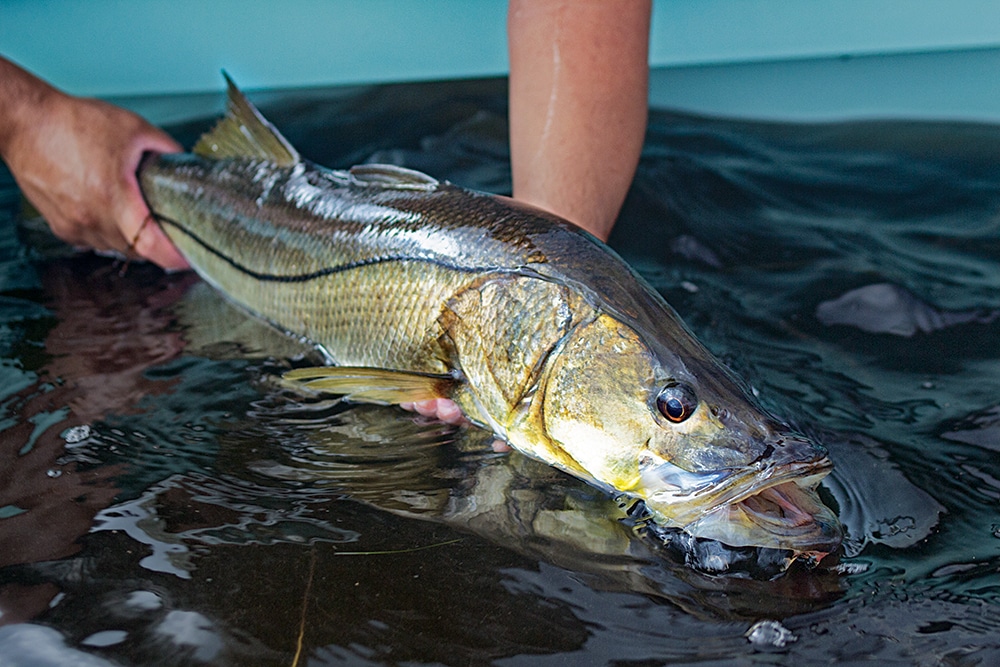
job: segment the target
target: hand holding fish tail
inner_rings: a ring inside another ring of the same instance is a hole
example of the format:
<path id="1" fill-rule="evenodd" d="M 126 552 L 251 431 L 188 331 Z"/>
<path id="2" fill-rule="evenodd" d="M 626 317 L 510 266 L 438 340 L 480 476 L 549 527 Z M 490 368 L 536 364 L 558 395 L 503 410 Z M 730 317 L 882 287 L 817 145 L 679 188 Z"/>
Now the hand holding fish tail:
<path id="1" fill-rule="evenodd" d="M 147 224 L 149 212 L 138 186 L 135 173 L 144 152 L 177 152 L 181 147 L 164 133 L 133 113 L 98 100 L 71 96 L 42 81 L 8 61 L 0 58 L 0 156 L 10 169 L 24 195 L 46 220 L 56 235 L 69 243 L 147 259 L 167 269 L 187 268 L 187 263 L 158 226 Z"/>

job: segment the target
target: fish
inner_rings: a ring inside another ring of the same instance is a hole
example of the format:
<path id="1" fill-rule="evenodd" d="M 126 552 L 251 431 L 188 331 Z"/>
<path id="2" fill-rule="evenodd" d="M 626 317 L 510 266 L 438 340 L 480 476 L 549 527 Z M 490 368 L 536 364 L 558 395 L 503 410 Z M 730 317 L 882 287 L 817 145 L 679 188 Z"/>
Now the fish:
<path id="1" fill-rule="evenodd" d="M 750 547 L 787 554 L 785 561 L 813 564 L 837 550 L 843 536 L 836 514 L 820 499 L 817 486 L 833 465 L 825 449 L 765 410 L 747 386 L 698 341 L 665 299 L 607 245 L 565 219 L 507 197 L 473 191 L 401 166 L 363 163 L 344 170 L 324 168 L 305 159 L 227 78 L 227 114 L 186 153 L 144 155 L 136 174 L 153 218 L 204 280 L 241 308 L 320 349 L 328 365 L 290 370 L 284 377 L 304 391 L 334 393 L 356 402 L 395 404 L 438 398 L 452 399 L 472 424 L 491 431 L 515 450 L 576 477 L 633 506 L 659 529 L 739 549 Z"/>

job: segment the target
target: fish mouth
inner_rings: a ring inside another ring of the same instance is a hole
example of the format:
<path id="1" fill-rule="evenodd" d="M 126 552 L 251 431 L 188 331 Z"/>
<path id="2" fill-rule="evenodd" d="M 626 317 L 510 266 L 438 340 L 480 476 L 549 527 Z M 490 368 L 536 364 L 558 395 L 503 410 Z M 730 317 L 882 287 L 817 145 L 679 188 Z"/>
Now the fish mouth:
<path id="1" fill-rule="evenodd" d="M 681 476 L 674 465 L 664 462 L 643 474 L 645 493 L 641 493 L 649 518 L 649 531 L 676 547 L 684 545 L 690 550 L 707 540 L 722 545 L 706 557 L 699 557 L 703 569 L 713 572 L 727 570 L 734 561 L 743 562 L 754 552 L 754 559 L 768 562 L 765 574 L 773 574 L 772 569 L 783 570 L 797 560 L 812 566 L 839 549 L 843 536 L 842 527 L 834 512 L 822 502 L 817 491 L 820 480 L 830 472 L 833 463 L 824 455 L 813 460 L 761 466 L 751 470 L 726 470 L 700 474 L 684 472 Z M 674 533 L 683 533 L 698 542 L 681 537 Z"/>
<path id="2" fill-rule="evenodd" d="M 697 519 L 682 527 L 685 531 L 697 537 L 715 540 L 734 547 L 755 547 L 788 550 L 797 558 L 814 562 L 837 550 L 843 538 L 841 525 L 831 509 L 820 500 L 815 483 L 811 485 L 796 480 L 778 483 L 753 492 L 734 502 L 722 504 L 707 511 Z"/>

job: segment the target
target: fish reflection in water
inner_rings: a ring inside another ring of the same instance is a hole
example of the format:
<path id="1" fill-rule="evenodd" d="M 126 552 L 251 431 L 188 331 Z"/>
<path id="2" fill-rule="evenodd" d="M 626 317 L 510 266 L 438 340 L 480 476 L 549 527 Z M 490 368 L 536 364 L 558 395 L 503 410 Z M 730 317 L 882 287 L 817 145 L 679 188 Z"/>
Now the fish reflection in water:
<path id="1" fill-rule="evenodd" d="M 282 388 L 277 378 L 284 366 L 274 365 L 262 388 L 268 398 L 257 402 L 247 421 L 226 430 L 220 456 L 234 476 L 245 469 L 264 479 L 312 489 L 323 488 L 396 515 L 438 523 L 573 570 L 588 571 L 607 580 L 606 585 L 622 591 L 642 590 L 693 609 L 711 602 L 701 599 L 703 589 L 730 591 L 724 606 L 700 613 L 754 617 L 763 606 L 772 605 L 774 614 L 805 609 L 818 601 L 833 599 L 841 588 L 834 573 L 797 573 L 784 583 L 728 580 L 703 576 L 663 552 L 656 539 L 642 538 L 627 514 L 628 504 L 619 504 L 603 492 L 516 452 L 498 454 L 491 449 L 492 434 L 475 428 L 455 428 L 379 406 L 352 405 L 337 399 L 308 399 Z M 241 330 L 246 341 L 225 349 L 212 340 L 210 331 L 194 325 L 187 330 L 199 336 L 191 344 L 198 350 L 240 355 L 251 349 L 265 349 L 274 333 L 270 328 L 246 317 L 204 286 L 197 286 L 177 309 L 193 322 L 201 322 L 210 311 L 214 330 L 225 333 L 225 340 L 234 341 L 233 331 Z M 262 450 L 262 443 L 268 443 L 269 457 L 249 460 L 244 452 Z M 309 348 L 299 347 L 300 355 L 311 354 Z"/>
<path id="2" fill-rule="evenodd" d="M 219 478 L 188 474 L 157 485 L 127 507 L 118 506 L 98 516 L 95 531 L 127 531 L 155 552 L 144 561 L 145 567 L 185 577 L 204 566 L 197 545 L 244 545 L 309 544 L 323 556 L 324 567 L 337 571 L 336 555 L 370 558 L 434 549 L 433 560 L 471 534 L 515 552 L 575 572 L 589 574 L 602 589 L 650 595 L 701 616 L 750 620 L 764 613 L 782 616 L 805 611 L 837 598 L 842 588 L 835 572 L 795 572 L 776 581 L 708 577 L 668 558 L 650 541 L 638 539 L 616 504 L 605 495 L 522 455 L 493 453 L 489 435 L 474 429 L 456 429 L 414 417 L 402 418 L 390 408 L 348 405 L 334 400 L 303 406 L 295 396 L 279 395 L 258 403 L 250 421 L 234 424 L 220 440 Z M 402 535 L 387 534 L 375 539 L 383 547 L 371 548 L 370 530 L 343 529 L 322 519 L 330 504 L 359 502 L 394 515 L 443 525 L 452 532 L 439 542 L 408 543 Z M 246 455 L 249 451 L 269 456 L 253 459 Z M 357 546 L 363 533 L 369 546 Z"/>
<path id="3" fill-rule="evenodd" d="M 306 403 L 266 382 L 244 416 L 236 415 L 220 424 L 210 475 L 197 469 L 174 473 L 111 505 L 114 486 L 106 484 L 108 508 L 97 512 L 84 555 L 8 569 L 6 577 L 27 581 L 61 601 L 46 614 L 49 623 L 72 624 L 75 634 L 92 647 L 110 631 L 128 628 L 123 644 L 131 661 L 148 662 L 167 656 L 226 664 L 287 663 L 280 647 L 292 648 L 303 604 L 310 615 L 310 643 L 339 656 L 337 647 L 372 641 L 372 632 L 395 647 L 392 655 L 429 655 L 447 664 L 462 656 L 475 663 L 492 652 L 503 655 L 578 648 L 593 634 L 576 614 L 574 599 L 592 588 L 625 596 L 608 620 L 622 624 L 646 596 L 692 616 L 748 623 L 762 613 L 781 615 L 804 612 L 838 596 L 842 582 L 833 574 L 784 577 L 780 582 L 714 579 L 666 561 L 620 522 L 621 510 L 600 492 L 522 456 L 493 454 L 482 432 L 451 428 L 385 408 L 321 401 Z M 190 329 L 187 352 L 240 359 L 269 339 L 268 331 L 249 324 L 242 339 L 221 344 L 203 329 Z M 171 311 L 188 316 L 207 306 L 217 315 L 228 308 L 214 295 L 196 288 Z M 498 625 L 480 596 L 499 608 L 518 608 L 519 620 Z M 248 375 L 276 378 L 281 365 L 255 358 L 260 367 Z M 384 618 L 384 626 L 372 629 L 349 619 Z M 29 635 L 50 647 L 63 644 L 59 636 Z M 437 619 L 429 626 L 413 615 L 414 605 Z M 412 654 L 415 633 L 434 646 Z M 233 609 L 266 610 L 234 622 Z M 479 573 L 483 566 L 497 575 L 485 582 Z M 221 332 L 241 329 L 238 316 Z M 416 524 L 441 525 L 440 530 L 417 530 Z M 43 633 L 39 626 L 24 626 L 19 632 Z M 97 418 L 97 434 L 108 433 Z M 26 610 L 22 620 L 42 609 Z M 172 400 L 159 391 L 159 402 Z M 96 605 L 102 614 L 86 613 Z"/>

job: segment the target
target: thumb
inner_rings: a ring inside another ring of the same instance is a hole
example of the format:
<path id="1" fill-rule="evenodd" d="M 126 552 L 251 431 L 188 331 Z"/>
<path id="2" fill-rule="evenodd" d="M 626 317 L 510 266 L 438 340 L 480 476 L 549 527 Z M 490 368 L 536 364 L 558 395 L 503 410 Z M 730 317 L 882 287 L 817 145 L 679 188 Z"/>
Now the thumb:
<path id="1" fill-rule="evenodd" d="M 125 177 L 127 182 L 126 199 L 122 204 L 118 221 L 119 229 L 129 242 L 129 248 L 135 253 L 167 270 L 179 270 L 190 268 L 188 263 L 156 222 L 145 200 L 139 184 L 137 171 L 144 153 L 149 152 L 169 153 L 182 151 L 180 145 L 160 129 L 150 126 L 133 144 Z"/>

